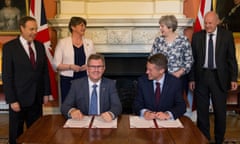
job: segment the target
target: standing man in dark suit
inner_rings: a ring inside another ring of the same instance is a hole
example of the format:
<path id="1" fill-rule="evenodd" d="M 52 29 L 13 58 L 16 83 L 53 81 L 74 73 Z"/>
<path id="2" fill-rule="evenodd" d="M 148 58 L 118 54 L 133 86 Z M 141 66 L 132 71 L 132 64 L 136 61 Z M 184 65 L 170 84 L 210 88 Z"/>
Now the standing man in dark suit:
<path id="1" fill-rule="evenodd" d="M 99 54 L 93 54 L 88 57 L 87 63 L 87 70 L 88 76 L 84 77 L 80 79 L 73 80 L 70 90 L 64 102 L 61 107 L 61 111 L 65 116 L 67 118 L 71 118 L 75 119 L 80 120 L 86 115 L 100 115 L 106 121 L 111 121 L 121 114 L 122 108 L 115 85 L 115 81 L 102 77 L 105 70 L 105 60 L 103 56 Z M 94 90 L 93 86 L 96 86 L 96 100 L 94 105 L 91 104 L 92 102 Z M 91 109 L 96 106 L 96 110 L 94 113 Z"/>
<path id="2" fill-rule="evenodd" d="M 218 15 L 214 12 L 209 12 L 205 15 L 204 20 L 205 30 L 193 34 L 192 42 L 192 46 L 194 59 L 194 63 L 191 71 L 189 77 L 190 81 L 189 85 L 191 90 L 193 90 L 196 98 L 197 116 L 197 125 L 204 135 L 210 140 L 210 136 L 209 109 L 209 101 L 211 97 L 213 106 L 215 122 L 214 135 L 215 133 L 215 142 L 218 144 L 222 143 L 224 141 L 224 137 L 226 126 L 226 103 L 227 93 L 229 89 L 236 90 L 238 86 L 237 81 L 237 77 L 238 71 L 236 58 L 235 53 L 235 48 L 234 41 L 232 33 L 222 28 L 218 27 L 219 21 Z M 213 51 L 209 51 L 212 47 Z M 209 38 L 212 37 L 212 39 Z"/>
<path id="3" fill-rule="evenodd" d="M 141 116 L 148 120 L 155 119 L 166 120 L 171 119 L 175 119 L 181 116 L 185 113 L 186 109 L 185 102 L 182 95 L 182 84 L 181 80 L 167 73 L 167 59 L 163 54 L 159 53 L 154 55 L 153 55 L 148 59 L 146 67 L 146 75 L 141 76 L 138 80 L 137 95 L 134 102 L 134 110 L 136 114 Z M 157 83 L 160 87 L 158 92 L 157 91 Z M 160 94 L 158 97 L 156 93 Z"/>
<path id="4" fill-rule="evenodd" d="M 37 33 L 37 23 L 35 19 L 31 17 L 27 16 L 20 19 L 19 24 L 21 35 L 15 39 L 8 42 L 3 45 L 2 74 L 4 93 L 6 96 L 6 100 L 9 105 L 9 140 L 10 144 L 15 144 L 17 137 L 23 133 L 24 127 L 24 121 L 28 129 L 42 114 L 42 102 L 46 103 L 50 94 L 50 88 L 48 72 L 47 63 L 47 59 L 44 46 L 41 43 L 34 40 Z"/>

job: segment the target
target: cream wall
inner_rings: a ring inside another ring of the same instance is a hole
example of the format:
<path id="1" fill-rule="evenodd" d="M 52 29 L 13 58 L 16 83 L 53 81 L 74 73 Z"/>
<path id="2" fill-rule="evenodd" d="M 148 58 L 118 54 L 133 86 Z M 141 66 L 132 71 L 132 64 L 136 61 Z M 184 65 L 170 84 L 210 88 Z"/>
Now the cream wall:
<path id="1" fill-rule="evenodd" d="M 58 0 L 58 8 L 59 8 L 57 17 L 60 18 L 68 18 L 69 16 L 76 15 L 80 15 L 87 18 L 142 18 L 151 18 L 155 17 L 159 18 L 160 15 L 165 14 L 174 14 L 178 16 L 178 17 L 182 17 L 183 15 L 183 0 Z"/>
<path id="2" fill-rule="evenodd" d="M 192 27 L 193 23 L 193 19 L 187 18 L 183 13 L 183 0 L 103 0 L 58 0 L 57 7 L 58 8 L 56 18 L 49 20 L 51 26 L 57 30 L 57 37 L 60 38 L 68 36 L 69 34 L 68 28 L 67 28 L 69 20 L 72 16 L 80 16 L 86 18 L 88 23 L 87 26 L 87 30 L 85 36 L 93 40 L 97 52 L 101 52 L 108 53 L 108 52 L 115 53 L 121 52 L 122 53 L 149 53 L 154 39 L 159 34 L 159 26 L 158 22 L 160 17 L 163 15 L 172 14 L 176 16 L 178 20 L 178 26 L 177 33 L 183 34 L 184 30 L 188 27 Z"/>

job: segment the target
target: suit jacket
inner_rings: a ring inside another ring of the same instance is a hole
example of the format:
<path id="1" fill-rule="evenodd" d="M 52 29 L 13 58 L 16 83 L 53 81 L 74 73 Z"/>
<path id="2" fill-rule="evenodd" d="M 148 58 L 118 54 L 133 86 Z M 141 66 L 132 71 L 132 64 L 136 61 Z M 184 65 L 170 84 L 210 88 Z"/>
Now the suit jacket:
<path id="1" fill-rule="evenodd" d="M 231 32 L 226 30 L 219 27 L 218 26 L 216 41 L 216 50 L 215 54 L 216 59 L 215 59 L 217 70 L 217 76 L 219 80 L 220 88 L 225 91 L 229 90 L 231 81 L 237 81 L 238 70 L 237 65 L 234 40 L 233 36 Z M 206 32 L 207 31 L 203 30 L 194 34 L 193 33 L 192 43 L 193 55 L 194 59 L 194 63 L 191 70 L 189 76 L 189 80 L 191 81 L 195 81 L 197 85 L 198 84 L 204 71 L 203 67 L 205 59 L 206 45 Z"/>
<path id="2" fill-rule="evenodd" d="M 10 41 L 3 45 L 2 68 L 2 74 L 4 93 L 6 95 L 6 99 L 7 103 L 19 102 L 22 107 L 30 106 L 35 102 L 42 103 L 43 97 L 45 95 L 50 95 L 50 85 L 48 71 L 47 59 L 44 46 L 38 41 L 34 41 L 36 52 L 36 68 L 34 69 L 31 64 L 28 54 L 25 51 L 18 37 L 15 39 Z"/>
<path id="3" fill-rule="evenodd" d="M 88 77 L 82 77 L 84 78 L 77 79 L 72 81 L 72 84 L 69 92 L 66 98 L 61 107 L 61 112 L 66 116 L 64 117 L 68 117 L 68 113 L 71 108 L 75 108 L 80 110 L 84 115 L 88 115 L 89 107 L 89 88 Z M 122 107 L 120 101 L 114 81 L 106 78 L 102 78 L 100 85 L 100 113 L 102 113 L 107 111 L 111 111 L 115 116 L 116 118 L 120 113 L 121 115 Z"/>
<path id="4" fill-rule="evenodd" d="M 161 112 L 170 111 L 173 115 L 174 119 L 178 118 L 178 117 L 183 115 L 185 113 L 186 109 L 185 100 L 184 102 L 182 91 L 182 85 L 181 80 L 167 73 L 166 72 L 164 82 L 162 90 L 161 89 L 160 101 L 158 106 L 155 105 L 155 96 L 154 91 L 153 80 L 148 80 L 148 79 L 147 75 L 144 75 L 138 79 L 138 92 L 136 97 L 134 101 L 134 110 L 139 116 L 142 109 L 147 109 L 153 111 L 158 111 L 156 112 L 163 111 Z"/>
<path id="5" fill-rule="evenodd" d="M 58 45 L 57 43 L 56 49 L 54 55 L 54 64 L 57 69 L 57 67 L 58 65 L 62 63 L 65 64 L 74 64 L 74 51 L 73 46 L 72 39 L 70 36 L 59 40 Z M 84 47 L 84 51 L 86 56 L 85 62 L 86 60 L 86 63 L 88 58 L 91 54 L 96 53 L 92 40 L 84 38 L 82 38 L 83 43 Z M 64 76 L 73 77 L 74 72 L 72 71 L 74 70 L 67 70 L 63 71 L 60 71 L 60 74 Z"/>

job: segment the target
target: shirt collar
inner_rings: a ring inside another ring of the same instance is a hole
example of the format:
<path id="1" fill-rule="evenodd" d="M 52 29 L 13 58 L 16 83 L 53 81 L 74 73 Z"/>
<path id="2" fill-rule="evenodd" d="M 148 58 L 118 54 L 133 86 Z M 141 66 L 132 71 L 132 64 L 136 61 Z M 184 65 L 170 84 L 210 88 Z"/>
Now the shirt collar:
<path id="1" fill-rule="evenodd" d="M 214 31 L 211 33 L 207 33 L 207 35 L 212 34 L 214 35 L 212 36 L 216 36 L 217 34 L 217 29 L 219 28 L 216 28 L 215 31 Z"/>
<path id="2" fill-rule="evenodd" d="M 20 42 L 24 45 L 28 45 L 28 41 L 21 36 L 19 38 Z"/>
<path id="3" fill-rule="evenodd" d="M 91 81 L 89 77 L 88 78 L 89 86 L 91 86 L 95 84 L 99 86 L 101 82 L 101 78 L 98 82 L 95 83 Z"/>
<path id="4" fill-rule="evenodd" d="M 153 81 L 154 83 L 158 82 L 162 85 L 164 83 L 165 77 L 165 72 L 162 77 L 159 81 L 155 80 Z"/>

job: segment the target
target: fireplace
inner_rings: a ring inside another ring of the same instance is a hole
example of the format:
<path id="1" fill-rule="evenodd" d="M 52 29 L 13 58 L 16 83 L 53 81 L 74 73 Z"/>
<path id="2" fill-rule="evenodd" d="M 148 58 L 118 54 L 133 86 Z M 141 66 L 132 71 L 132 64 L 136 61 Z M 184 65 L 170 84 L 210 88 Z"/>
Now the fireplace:
<path id="1" fill-rule="evenodd" d="M 106 67 L 105 76 L 116 79 L 121 78 L 135 79 L 137 77 L 141 75 L 145 72 L 145 67 L 147 58 L 149 54 L 147 53 L 101 53 L 104 55 L 106 63 Z"/>
<path id="2" fill-rule="evenodd" d="M 137 79 L 140 76 L 145 73 L 145 67 L 147 58 L 149 54 L 147 53 L 102 53 L 105 57 L 106 64 L 106 68 L 104 76 L 114 80 L 116 81 L 116 85 L 123 109 L 123 114 L 129 114 L 133 113 L 132 108 L 132 104 L 137 91 L 136 89 Z"/>
<path id="3" fill-rule="evenodd" d="M 87 29 L 85 33 L 85 37 L 93 40 L 96 51 L 104 55 L 106 60 L 106 70 L 103 76 L 116 80 L 116 84 L 119 95 L 123 105 L 123 113 L 132 113 L 132 101 L 136 94 L 136 83 L 138 77 L 145 73 L 146 58 L 151 50 L 154 39 L 160 34 L 158 21 L 161 16 L 170 13 L 175 15 L 178 20 L 178 27 L 176 32 L 180 34 L 184 34 L 184 29 L 193 25 L 194 20 L 185 16 L 182 11 L 183 1 L 175 0 L 165 0 L 145 1 L 147 0 L 124 1 L 118 0 L 114 1 L 86 0 L 77 1 L 59 0 L 58 5 L 58 12 L 55 18 L 47 20 L 51 27 L 56 30 L 58 39 L 66 37 L 70 35 L 68 28 L 68 23 L 71 15 L 79 15 L 87 19 Z M 120 5 L 129 9 L 123 9 L 118 6 Z"/>

